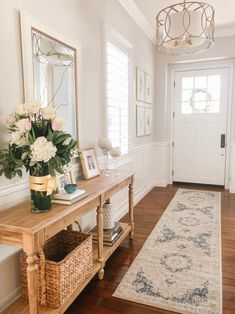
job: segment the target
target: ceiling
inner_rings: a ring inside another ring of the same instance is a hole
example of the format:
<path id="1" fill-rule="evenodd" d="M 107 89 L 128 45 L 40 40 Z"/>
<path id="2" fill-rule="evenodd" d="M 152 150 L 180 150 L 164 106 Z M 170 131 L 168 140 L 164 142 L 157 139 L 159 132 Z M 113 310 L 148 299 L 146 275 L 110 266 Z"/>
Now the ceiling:
<path id="1" fill-rule="evenodd" d="M 235 0 L 204 0 L 213 6 L 215 10 L 215 26 L 219 28 L 229 26 L 235 26 Z M 155 19 L 158 12 L 162 9 L 170 5 L 174 4 L 178 2 L 183 2 L 183 0 L 178 0 L 180 1 L 174 0 L 133 0 L 133 1 L 151 25 L 155 28 Z M 192 0 L 195 1 L 197 0 Z"/>

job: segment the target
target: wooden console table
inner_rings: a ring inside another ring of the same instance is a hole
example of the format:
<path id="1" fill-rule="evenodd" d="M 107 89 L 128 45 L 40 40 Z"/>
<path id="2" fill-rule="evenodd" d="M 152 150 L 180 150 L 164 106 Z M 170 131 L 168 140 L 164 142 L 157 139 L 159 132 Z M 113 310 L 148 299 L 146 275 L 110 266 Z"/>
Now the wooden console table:
<path id="1" fill-rule="evenodd" d="M 41 214 L 35 214 L 31 213 L 31 209 L 30 202 L 25 202 L 4 211 L 0 212 L 0 243 L 23 248 L 27 255 L 27 276 L 28 282 L 29 302 L 21 297 L 7 308 L 4 313 L 30 314 L 45 313 L 64 313 L 65 311 L 94 276 L 98 272 L 99 279 L 103 279 L 105 262 L 126 237 L 129 234 L 132 240 L 134 230 L 133 209 L 133 173 L 121 172 L 119 176 L 112 175 L 110 176 L 100 176 L 88 181 L 78 181 L 79 187 L 86 190 L 89 194 L 87 198 L 80 201 L 70 206 L 54 204 L 50 212 Z M 47 307 L 39 306 L 38 301 L 38 270 L 36 253 L 43 244 L 51 237 L 60 231 L 65 228 L 69 228 L 74 221 L 96 207 L 97 209 L 98 244 L 93 246 L 93 251 L 94 261 L 93 270 L 89 277 L 77 289 L 62 307 L 58 309 L 54 309 Z M 129 224 L 122 223 L 122 227 L 124 231 L 122 235 L 112 247 L 103 245 L 103 206 L 106 200 L 110 198 L 116 193 L 125 188 L 129 186 Z"/>

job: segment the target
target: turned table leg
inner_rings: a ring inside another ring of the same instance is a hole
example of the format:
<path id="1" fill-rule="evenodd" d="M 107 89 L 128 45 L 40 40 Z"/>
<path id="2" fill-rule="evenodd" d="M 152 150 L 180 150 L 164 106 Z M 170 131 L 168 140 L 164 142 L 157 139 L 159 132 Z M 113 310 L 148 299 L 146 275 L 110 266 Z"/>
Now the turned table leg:
<path id="1" fill-rule="evenodd" d="M 104 262 L 103 253 L 103 209 L 102 205 L 99 205 L 97 208 L 97 226 L 98 244 L 98 261 L 101 262 L 101 268 L 98 273 L 98 276 L 100 280 L 102 280 L 104 276 L 104 265 L 103 260 Z"/>
<path id="2" fill-rule="evenodd" d="M 134 233 L 134 203 L 133 186 L 133 181 L 129 186 L 129 192 L 128 190 L 129 194 L 129 224 L 131 225 L 130 238 L 131 239 L 133 239 Z"/>
<path id="3" fill-rule="evenodd" d="M 29 302 L 30 314 L 37 314 L 39 313 L 38 300 L 38 272 L 37 257 L 34 252 L 31 254 L 27 254 L 27 276 L 28 288 Z"/>

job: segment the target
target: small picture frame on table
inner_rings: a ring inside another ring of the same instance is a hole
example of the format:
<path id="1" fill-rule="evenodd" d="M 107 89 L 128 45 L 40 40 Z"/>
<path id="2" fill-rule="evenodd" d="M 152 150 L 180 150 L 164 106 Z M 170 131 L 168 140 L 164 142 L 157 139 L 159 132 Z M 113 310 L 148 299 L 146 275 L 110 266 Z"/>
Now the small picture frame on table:
<path id="1" fill-rule="evenodd" d="M 75 184 L 76 182 L 74 174 L 72 171 L 68 171 L 68 172 L 63 173 L 65 174 L 60 174 L 56 176 L 57 190 L 57 192 L 62 192 L 64 190 L 64 186 L 67 184 L 71 184 L 71 183 Z"/>
<path id="2" fill-rule="evenodd" d="M 93 147 L 86 149 L 80 149 L 79 152 L 80 157 L 83 171 L 84 177 L 86 180 L 100 175 L 100 171 L 96 155 L 95 148 Z"/>

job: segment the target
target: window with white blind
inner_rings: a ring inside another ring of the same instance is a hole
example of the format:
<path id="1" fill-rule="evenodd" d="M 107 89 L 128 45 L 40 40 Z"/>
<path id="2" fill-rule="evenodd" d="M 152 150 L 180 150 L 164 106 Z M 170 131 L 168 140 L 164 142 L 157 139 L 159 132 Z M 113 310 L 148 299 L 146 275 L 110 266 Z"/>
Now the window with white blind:
<path id="1" fill-rule="evenodd" d="M 106 110 L 107 116 L 107 137 L 111 140 L 113 147 L 120 147 L 122 155 L 128 154 L 129 148 L 129 113 L 130 91 L 130 50 L 117 41 L 112 38 L 108 38 L 106 44 L 106 102 L 107 106 Z"/>

